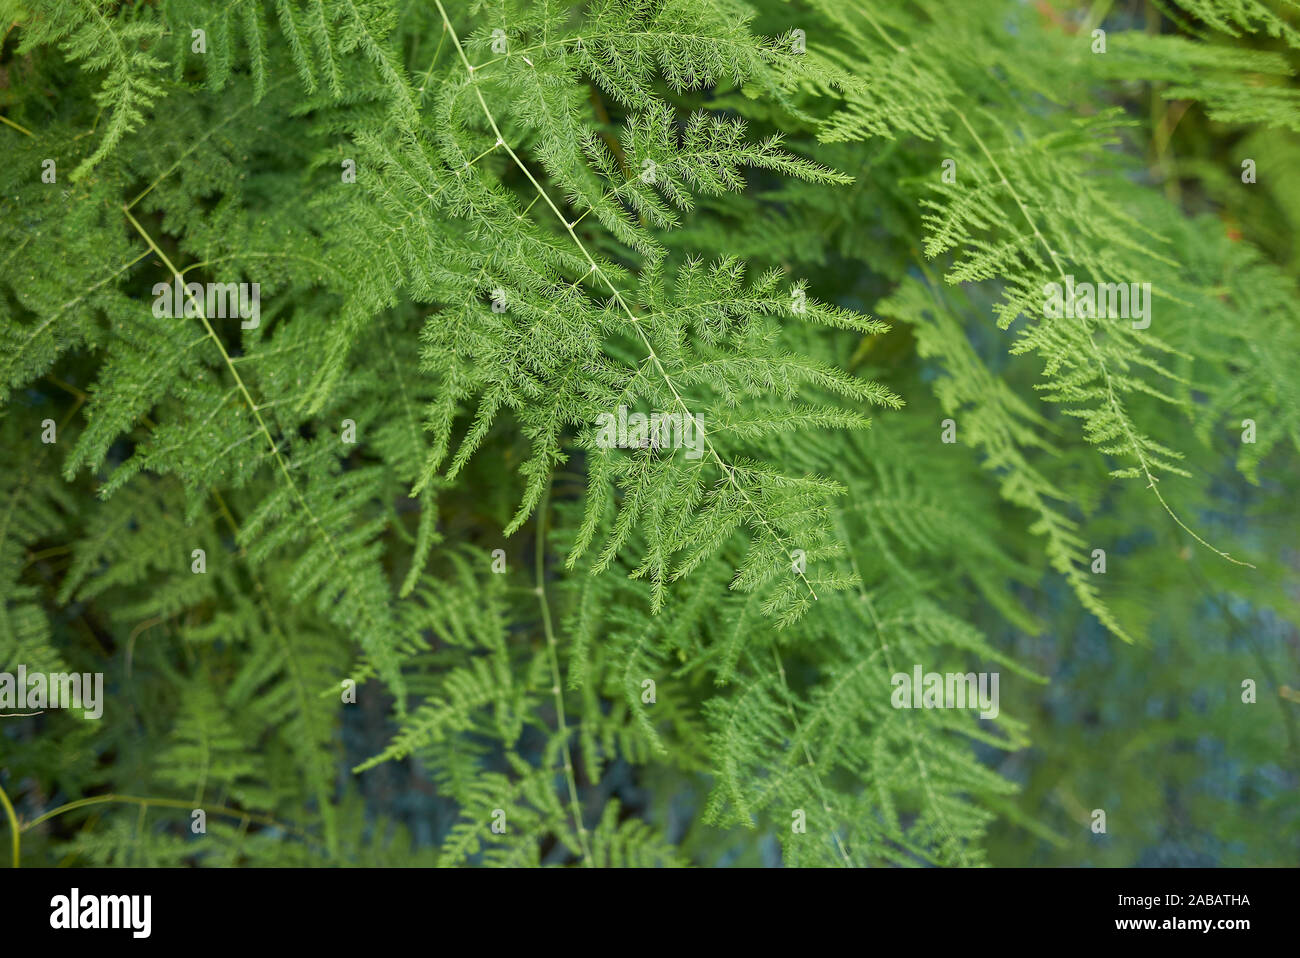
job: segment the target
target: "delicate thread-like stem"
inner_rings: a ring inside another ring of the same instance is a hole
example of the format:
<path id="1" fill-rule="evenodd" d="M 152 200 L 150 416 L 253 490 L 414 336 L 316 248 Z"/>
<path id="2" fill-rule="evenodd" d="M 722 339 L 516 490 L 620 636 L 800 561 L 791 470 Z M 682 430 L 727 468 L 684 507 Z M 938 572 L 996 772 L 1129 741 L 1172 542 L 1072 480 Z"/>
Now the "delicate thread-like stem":
<path id="1" fill-rule="evenodd" d="M 558 656 L 558 651 L 545 590 L 545 551 L 547 516 L 550 492 L 549 477 L 538 508 L 535 553 L 536 592 L 540 606 L 553 683 L 552 690 L 555 706 L 566 780 L 579 843 L 586 867 L 594 867 L 576 784 L 576 780 L 569 741 Z"/>
<path id="2" fill-rule="evenodd" d="M 20 868 L 20 828 L 14 808 L 2 785 L 0 785 L 0 803 L 3 807 L 11 828 L 12 862 L 12 868 Z"/>

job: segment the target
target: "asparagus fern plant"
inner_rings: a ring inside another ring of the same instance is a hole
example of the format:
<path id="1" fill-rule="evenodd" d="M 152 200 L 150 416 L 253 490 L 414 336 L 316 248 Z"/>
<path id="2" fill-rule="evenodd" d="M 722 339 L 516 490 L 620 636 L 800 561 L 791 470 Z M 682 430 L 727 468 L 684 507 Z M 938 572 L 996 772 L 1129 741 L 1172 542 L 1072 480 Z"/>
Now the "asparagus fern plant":
<path id="1" fill-rule="evenodd" d="M 1172 0 L 1155 5 L 855 0 L 433 0 L 3 0 L 0 60 L 0 436 L 0 670 L 104 675 L 103 716 L 54 708 L 0 724 L 0 786 L 16 863 L 787 865 L 984 864 L 999 830 L 1078 850 L 1090 841 L 1087 800 L 1044 800 L 1020 763 L 1043 732 L 1047 695 L 1087 696 L 1041 652 L 1066 623 L 1105 630 L 1116 653 L 1160 646 L 1170 611 L 1209 599 L 1295 623 L 1293 477 L 1300 440 L 1295 225 L 1297 6 L 1289 0 Z M 1294 625 L 1290 642 L 1227 657 L 1220 699 L 1255 675 L 1260 699 L 1235 711 L 1252 760 L 1296 781 Z M 914 670 L 1001 675 L 998 713 L 898 707 L 895 678 Z M 414 812 L 372 785 L 397 767 L 431 803 Z"/>

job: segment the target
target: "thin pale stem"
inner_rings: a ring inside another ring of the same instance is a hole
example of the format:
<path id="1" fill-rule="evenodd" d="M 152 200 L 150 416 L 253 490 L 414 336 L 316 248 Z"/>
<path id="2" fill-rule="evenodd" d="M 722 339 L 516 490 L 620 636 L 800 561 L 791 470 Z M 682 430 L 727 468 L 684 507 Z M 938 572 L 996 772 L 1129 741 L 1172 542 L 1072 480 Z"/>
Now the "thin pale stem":
<path id="1" fill-rule="evenodd" d="M 549 480 L 539 505 L 537 524 L 535 554 L 536 593 L 540 605 L 544 633 L 546 638 L 553 682 L 552 690 L 555 706 L 566 780 L 579 843 L 583 854 L 584 864 L 589 868 L 594 866 L 576 785 L 576 780 L 570 748 L 558 655 L 558 649 L 545 590 L 545 551 L 547 516 L 549 502 L 550 486 Z"/>

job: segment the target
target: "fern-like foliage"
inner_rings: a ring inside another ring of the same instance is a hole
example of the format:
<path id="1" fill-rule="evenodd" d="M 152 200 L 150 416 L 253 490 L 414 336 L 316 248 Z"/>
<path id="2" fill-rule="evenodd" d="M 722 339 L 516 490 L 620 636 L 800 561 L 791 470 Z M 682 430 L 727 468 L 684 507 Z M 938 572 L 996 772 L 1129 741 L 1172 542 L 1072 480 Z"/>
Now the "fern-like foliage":
<path id="1" fill-rule="evenodd" d="M 1007 832 L 1071 850 L 1075 797 L 1055 808 L 1018 772 L 1064 677 L 1048 650 L 1064 620 L 1146 650 L 1197 597 L 1295 622 L 1294 596 L 1281 585 L 1295 510 L 1284 485 L 1300 447 L 1300 397 L 1289 365 L 1300 341 L 1289 206 L 1266 224 L 1231 221 L 1223 209 L 1264 210 L 1239 150 L 1274 184 L 1297 153 L 1296 4 L 1233 0 L 1169 0 L 1149 22 L 1054 4 L 775 0 L 432 0 L 164 0 L 158 3 L 0 3 L 10 34 L 0 44 L 0 441 L 15 454 L 0 474 L 0 669 L 104 673 L 105 717 L 7 715 L 0 729 L 0 787 L 17 798 L 22 861 L 113 865 L 983 865 Z M 893 676 L 925 671 L 999 674 L 999 714 L 895 706 Z M 1054 312 L 1046 291 L 1078 281 L 1149 288 L 1142 320 Z M 1231 156 L 1175 156 L 1180 122 Z M 1280 641 L 1259 656 L 1273 676 L 1295 664 Z M 256 284 L 254 312 L 210 295 Z M 636 434 L 608 425 L 639 416 L 672 426 Z M 1291 700 L 1273 688 L 1268 721 L 1285 722 Z M 1279 737 L 1253 729 L 1252 756 Z M 1294 755 L 1269 781 L 1300 775 Z"/>

